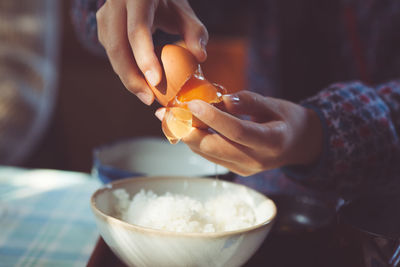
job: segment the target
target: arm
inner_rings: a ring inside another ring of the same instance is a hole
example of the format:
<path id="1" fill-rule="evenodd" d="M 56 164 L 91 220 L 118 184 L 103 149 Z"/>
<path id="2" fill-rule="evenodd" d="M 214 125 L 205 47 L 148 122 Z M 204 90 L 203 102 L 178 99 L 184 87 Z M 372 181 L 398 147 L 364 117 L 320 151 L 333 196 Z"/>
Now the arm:
<path id="1" fill-rule="evenodd" d="M 370 190 L 392 182 L 398 170 L 400 151 L 399 141 L 400 127 L 400 83 L 392 82 L 374 87 L 370 87 L 358 82 L 334 84 L 313 97 L 304 101 L 304 104 L 314 109 L 319 114 L 324 130 L 323 152 L 319 162 L 314 168 L 305 169 L 291 166 L 286 172 L 295 179 L 302 182 L 325 187 L 334 188 L 343 195 L 353 195 L 355 191 Z"/>
<path id="2" fill-rule="evenodd" d="M 220 164 L 241 175 L 250 175 L 261 171 L 283 166 L 290 177 L 304 184 L 322 189 L 334 190 L 345 196 L 357 194 L 368 188 L 376 188 L 391 182 L 399 169 L 400 148 L 398 139 L 400 123 L 400 83 L 394 82 L 372 88 L 357 82 L 334 84 L 317 95 L 303 102 L 303 106 L 281 100 L 265 97 L 249 92 L 240 92 L 236 95 L 223 98 L 225 112 L 200 101 L 193 101 L 189 106 L 194 115 L 214 129 L 212 132 L 195 129 L 189 136 L 183 139 L 192 150 L 210 160 Z M 238 119 L 239 115 L 250 115 L 253 119 L 247 120 Z M 238 97 L 239 101 L 234 100 Z"/>
<path id="3" fill-rule="evenodd" d="M 320 122 L 316 113 L 312 110 L 287 101 L 263 96 L 249 91 L 242 91 L 232 95 L 224 95 L 223 100 L 223 106 L 218 108 L 197 99 L 187 103 L 194 116 L 211 127 L 213 131 L 197 129 L 193 129 L 189 135 L 182 139 L 193 151 L 212 161 L 224 166 L 236 173 L 245 176 L 251 175 L 261 171 L 276 168 L 290 164 L 301 165 L 311 164 L 318 159 L 322 145 L 322 132 Z M 155 114 L 160 120 L 163 116 L 161 108 Z M 243 115 L 251 117 L 251 120 L 240 119 Z"/>

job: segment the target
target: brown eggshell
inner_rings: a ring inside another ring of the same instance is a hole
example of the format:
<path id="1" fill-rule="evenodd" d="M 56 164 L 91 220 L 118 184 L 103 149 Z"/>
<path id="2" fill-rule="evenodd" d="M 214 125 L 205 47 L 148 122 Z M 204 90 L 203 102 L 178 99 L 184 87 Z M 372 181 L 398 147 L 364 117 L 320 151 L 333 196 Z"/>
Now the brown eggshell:
<path id="1" fill-rule="evenodd" d="M 149 85 L 155 95 L 156 100 L 162 105 L 165 106 L 173 99 L 190 76 L 194 74 L 197 69 L 199 64 L 194 56 L 186 49 L 180 46 L 176 45 L 168 44 L 163 47 L 161 53 L 161 61 L 164 73 L 161 82 L 155 87 Z"/>

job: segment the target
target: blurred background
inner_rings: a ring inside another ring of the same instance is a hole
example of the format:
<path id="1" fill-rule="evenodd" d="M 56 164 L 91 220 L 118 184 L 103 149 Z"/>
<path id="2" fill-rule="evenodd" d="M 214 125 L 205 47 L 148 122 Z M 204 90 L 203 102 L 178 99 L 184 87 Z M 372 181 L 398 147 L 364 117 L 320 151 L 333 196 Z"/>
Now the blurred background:
<path id="1" fill-rule="evenodd" d="M 163 136 L 159 121 L 153 115 L 158 106 L 157 102 L 150 107 L 143 104 L 124 88 L 105 57 L 92 54 L 78 41 L 71 19 L 71 1 L 38 0 L 32 1 L 7 1 L 0 2 L 0 90 L 0 143 L 0 164 L 39 168 L 48 168 L 89 172 L 92 165 L 92 149 L 98 146 L 123 139 L 146 136 Z M 230 91 L 237 91 L 246 87 L 245 77 L 247 45 L 246 31 L 247 27 L 245 12 L 237 7 L 236 0 L 228 7 L 218 7 L 218 1 L 192 1 L 193 7 L 208 28 L 210 35 L 210 42 L 208 46 L 208 60 L 203 66 L 207 78 L 224 86 Z M 209 10 L 207 2 L 213 2 L 216 11 Z M 37 63 L 30 63 L 29 57 L 38 58 Z M 6 60 L 3 54 L 16 56 Z M 37 92 L 37 97 L 29 100 L 33 92 Z M 30 44 L 30 40 L 36 40 L 37 44 Z M 224 10 L 223 16 L 218 10 Z M 17 29 L 16 24 L 22 26 Z"/>

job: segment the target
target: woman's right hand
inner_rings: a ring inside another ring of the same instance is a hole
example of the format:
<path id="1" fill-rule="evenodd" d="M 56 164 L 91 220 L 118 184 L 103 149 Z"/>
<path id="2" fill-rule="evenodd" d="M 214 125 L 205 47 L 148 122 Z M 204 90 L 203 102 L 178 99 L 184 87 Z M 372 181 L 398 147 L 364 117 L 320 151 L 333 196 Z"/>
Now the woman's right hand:
<path id="1" fill-rule="evenodd" d="M 109 0 L 97 11 L 98 37 L 100 42 L 104 47 L 113 68 L 127 89 L 136 95 L 145 104 L 150 105 L 154 100 L 154 95 L 148 85 L 144 76 L 151 85 L 155 86 L 161 81 L 162 75 L 162 68 L 154 51 L 152 34 L 156 29 L 160 29 L 168 33 L 181 35 L 187 47 L 199 62 L 203 62 L 207 56 L 205 48 L 208 41 L 208 32 L 204 26 L 197 17 L 186 0 Z"/>

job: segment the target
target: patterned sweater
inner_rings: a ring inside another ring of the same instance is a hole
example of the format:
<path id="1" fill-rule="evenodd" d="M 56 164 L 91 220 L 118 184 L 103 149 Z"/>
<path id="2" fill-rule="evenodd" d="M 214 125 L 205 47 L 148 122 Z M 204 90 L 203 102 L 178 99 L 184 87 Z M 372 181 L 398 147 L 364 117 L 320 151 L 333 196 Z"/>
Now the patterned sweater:
<path id="1" fill-rule="evenodd" d="M 400 186 L 400 82 L 395 80 L 400 76 L 400 2 L 395 0 L 343 0 L 339 1 L 317 0 L 290 1 L 285 0 L 254 0 L 249 3 L 253 19 L 250 33 L 251 47 L 249 51 L 249 83 L 251 89 L 262 94 L 285 98 L 294 101 L 300 101 L 304 105 L 315 110 L 320 117 L 324 130 L 324 143 L 322 156 L 316 166 L 288 166 L 284 168 L 287 175 L 297 181 L 316 188 L 334 190 L 346 198 L 351 198 L 365 191 L 386 190 L 397 190 Z M 105 0 L 73 0 L 72 16 L 77 32 L 84 44 L 93 50 L 103 51 L 97 40 L 95 13 Z"/>

